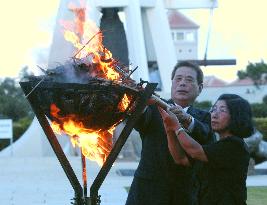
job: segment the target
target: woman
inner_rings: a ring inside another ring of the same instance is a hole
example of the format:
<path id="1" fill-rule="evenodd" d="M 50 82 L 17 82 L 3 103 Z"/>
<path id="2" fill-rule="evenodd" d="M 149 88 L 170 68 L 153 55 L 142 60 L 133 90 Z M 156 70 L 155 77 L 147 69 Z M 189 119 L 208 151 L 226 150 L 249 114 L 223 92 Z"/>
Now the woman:
<path id="1" fill-rule="evenodd" d="M 168 139 L 169 150 L 176 163 L 181 164 L 185 166 L 189 166 L 196 160 L 205 162 L 205 167 L 208 173 L 208 186 L 206 190 L 199 195 L 199 204 L 208 205 L 237 205 L 246 204 L 246 180 L 249 161 L 249 154 L 248 149 L 243 139 L 250 136 L 254 130 L 252 122 L 252 118 L 251 109 L 249 103 L 238 95 L 230 94 L 222 94 L 219 98 L 211 110 L 211 124 L 213 131 L 217 132 L 220 138 L 217 142 L 207 145 L 201 145 L 188 135 L 181 126 L 176 116 L 172 113 L 172 109 L 165 111 L 160 109 Z"/>

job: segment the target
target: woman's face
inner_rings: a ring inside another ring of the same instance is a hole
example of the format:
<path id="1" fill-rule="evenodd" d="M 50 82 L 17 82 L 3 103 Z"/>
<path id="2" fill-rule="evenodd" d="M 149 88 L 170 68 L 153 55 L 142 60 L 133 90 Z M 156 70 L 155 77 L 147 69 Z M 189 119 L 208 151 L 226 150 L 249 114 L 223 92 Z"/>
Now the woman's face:
<path id="1" fill-rule="evenodd" d="M 211 112 L 211 126 L 213 130 L 214 131 L 220 134 L 221 133 L 225 132 L 230 121 L 230 114 L 226 104 L 224 100 L 218 100 L 211 109 L 210 114 Z"/>

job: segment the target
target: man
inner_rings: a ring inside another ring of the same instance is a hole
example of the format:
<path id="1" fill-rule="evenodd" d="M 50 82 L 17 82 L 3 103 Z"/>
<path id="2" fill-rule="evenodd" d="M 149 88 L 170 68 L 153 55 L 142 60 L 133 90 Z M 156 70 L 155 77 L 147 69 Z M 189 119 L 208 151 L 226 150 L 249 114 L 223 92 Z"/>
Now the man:
<path id="1" fill-rule="evenodd" d="M 176 165 L 169 152 L 166 134 L 158 108 L 154 105 L 149 105 L 136 124 L 135 128 L 140 134 L 142 141 L 141 159 L 133 180 L 126 203 L 126 205 L 190 205 L 196 203 L 196 193 L 198 186 L 195 174 L 196 170 L 196 166 L 186 167 Z M 171 99 L 169 103 L 175 106 L 174 112 L 185 129 L 201 144 L 205 144 L 213 140 L 213 135 L 210 126 L 210 117 L 209 113 L 192 107 L 192 104 L 201 92 L 203 87 L 203 74 L 200 68 L 196 65 L 186 61 L 177 64 L 174 68 L 172 74 L 172 78 Z"/>

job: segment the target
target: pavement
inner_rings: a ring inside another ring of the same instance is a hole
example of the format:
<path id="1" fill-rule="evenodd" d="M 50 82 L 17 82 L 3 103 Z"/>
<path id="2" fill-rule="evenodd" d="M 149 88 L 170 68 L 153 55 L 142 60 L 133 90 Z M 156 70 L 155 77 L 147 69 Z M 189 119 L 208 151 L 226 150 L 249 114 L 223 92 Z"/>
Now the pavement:
<path id="1" fill-rule="evenodd" d="M 0 157 L 0 205 L 39 205 L 44 204 L 55 205 L 70 204 L 71 200 L 74 196 L 74 192 L 65 174 L 56 157 L 21 158 L 4 157 Z M 99 191 L 101 198 L 101 205 L 117 205 L 124 204 L 127 197 L 127 190 L 124 188 L 130 186 L 132 180 L 132 176 L 128 177 L 118 175 L 117 171 L 121 169 L 136 169 L 138 163 L 134 162 L 129 162 L 117 163 L 115 162 L 103 183 Z M 96 163 L 87 160 L 88 191 L 100 168 Z M 68 158 L 75 173 L 81 184 L 81 161 L 80 157 L 71 157 Z"/>
<path id="2" fill-rule="evenodd" d="M 0 205 L 63 205 L 71 204 L 71 200 L 74 196 L 74 192 L 65 174 L 56 157 L 29 157 L 25 158 L 11 157 L 0 157 Z M 132 176 L 124 176 L 119 171 L 124 169 L 124 173 L 131 175 L 136 168 L 138 164 L 137 162 L 115 162 L 103 183 L 99 191 L 101 198 L 101 205 L 124 205 L 127 197 L 127 192 L 125 188 L 130 186 L 132 180 Z M 87 160 L 88 191 L 100 168 L 96 163 Z M 267 186 L 267 175 L 258 175 L 254 176 L 248 176 L 247 182 L 247 186 Z M 80 157 L 68 157 L 71 165 L 75 173 L 81 184 L 81 161 Z M 266 162 L 256 166 L 256 168 L 263 169 L 267 169 L 267 162 Z"/>
<path id="3" fill-rule="evenodd" d="M 265 172 L 266 174 L 256 175 L 249 176 L 248 175 L 247 180 L 246 182 L 247 186 L 267 186 L 267 166 L 267 161 L 262 163 L 261 163 L 255 166 L 255 169 L 258 170 L 264 170 L 264 174 Z"/>

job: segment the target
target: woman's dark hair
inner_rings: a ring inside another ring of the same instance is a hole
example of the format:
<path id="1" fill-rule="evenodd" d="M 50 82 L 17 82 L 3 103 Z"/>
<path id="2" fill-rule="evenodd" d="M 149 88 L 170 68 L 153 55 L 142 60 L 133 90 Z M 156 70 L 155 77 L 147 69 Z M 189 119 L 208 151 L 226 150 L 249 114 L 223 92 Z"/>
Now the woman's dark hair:
<path id="1" fill-rule="evenodd" d="M 203 82 L 203 73 L 200 67 L 196 64 L 192 62 L 188 61 L 181 61 L 177 63 L 174 68 L 172 72 L 171 79 L 172 80 L 173 80 L 176 70 L 180 68 L 181 67 L 188 67 L 194 70 L 197 74 L 197 80 L 198 84 L 202 84 Z"/>
<path id="2" fill-rule="evenodd" d="M 244 138 L 248 137 L 252 135 L 254 131 L 254 128 L 252 120 L 252 113 L 250 105 L 247 100 L 244 99 L 238 95 L 234 94 L 223 94 L 217 99 L 220 100 L 224 100 L 226 104 L 230 114 L 230 121 L 228 127 L 229 131 L 234 135 L 238 137 Z"/>

